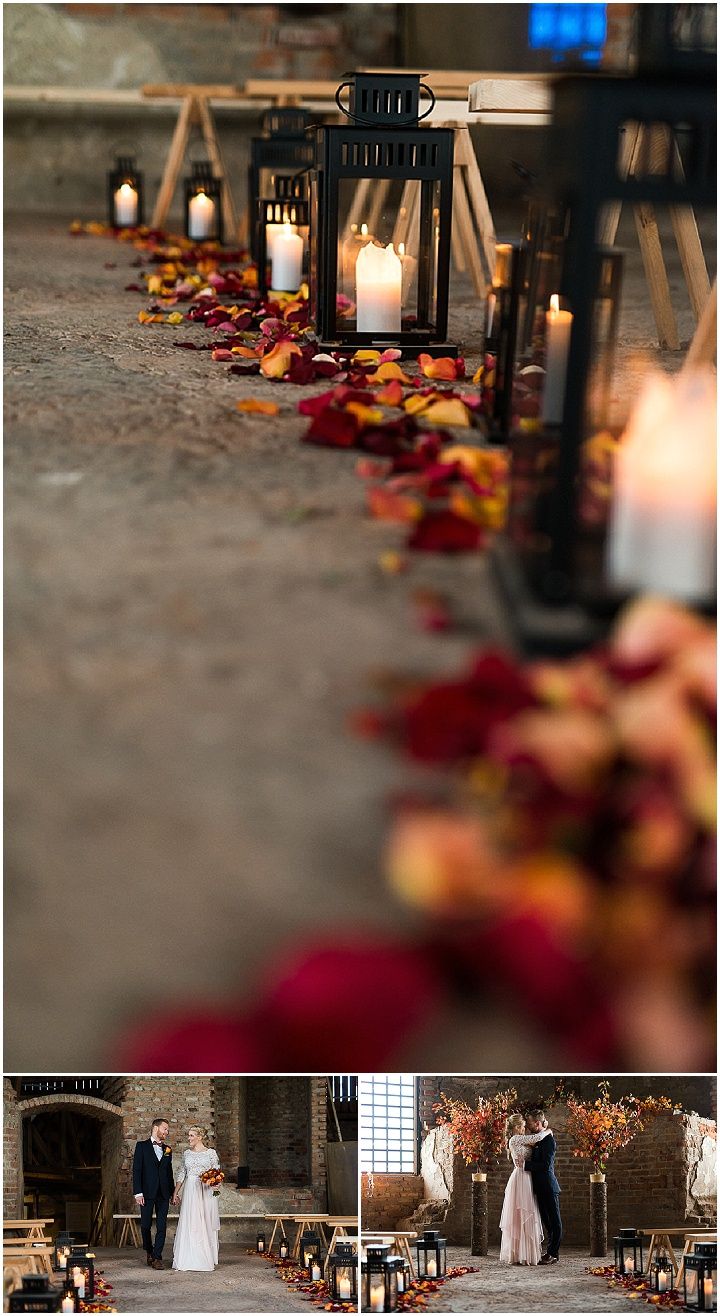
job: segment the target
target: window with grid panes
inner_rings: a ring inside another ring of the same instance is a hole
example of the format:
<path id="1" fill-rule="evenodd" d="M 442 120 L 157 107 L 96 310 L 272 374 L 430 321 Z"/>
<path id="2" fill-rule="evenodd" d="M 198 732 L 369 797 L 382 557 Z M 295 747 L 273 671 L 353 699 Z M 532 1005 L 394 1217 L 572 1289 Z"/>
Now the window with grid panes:
<path id="1" fill-rule="evenodd" d="M 370 1075 L 361 1080 L 360 1110 L 362 1147 L 362 1169 L 382 1173 L 412 1173 L 416 1172 L 417 1124 L 415 1078 L 411 1075 Z"/>

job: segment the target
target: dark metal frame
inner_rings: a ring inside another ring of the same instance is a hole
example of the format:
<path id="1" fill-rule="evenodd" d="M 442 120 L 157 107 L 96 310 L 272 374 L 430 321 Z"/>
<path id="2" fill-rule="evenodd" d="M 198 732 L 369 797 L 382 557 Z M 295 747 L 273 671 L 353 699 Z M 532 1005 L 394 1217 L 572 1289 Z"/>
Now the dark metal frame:
<path id="1" fill-rule="evenodd" d="M 306 134 L 311 121 L 308 112 L 299 108 L 271 108 L 262 115 L 262 135 L 251 139 L 250 148 L 250 163 L 248 173 L 248 203 L 250 216 L 256 216 L 261 195 L 260 190 L 261 170 L 272 169 L 279 175 L 295 175 L 311 167 L 314 156 L 314 143 Z M 256 245 L 256 231 L 251 236 L 251 253 L 254 260 L 259 263 L 259 251 Z"/>
<path id="2" fill-rule="evenodd" d="M 496 243 L 496 265 L 490 292 L 496 298 L 493 317 L 493 332 L 485 341 L 485 352 L 495 356 L 493 399 L 490 417 L 490 439 L 505 443 L 511 431 L 513 383 L 519 322 L 520 297 L 523 283 L 524 252 L 519 242 L 503 242 Z M 503 267 L 503 255 L 508 251 L 507 272 Z"/>
<path id="3" fill-rule="evenodd" d="M 318 336 L 326 348 L 400 345 L 406 357 L 426 352 L 431 355 L 457 355 L 458 348 L 444 341 L 447 335 L 454 137 L 452 128 L 421 128 L 419 112 L 420 74 L 375 75 L 355 73 L 339 89 L 336 97 L 339 108 L 356 121 L 347 125 L 325 125 L 317 127 L 315 162 L 311 174 L 311 311 Z M 394 180 L 420 183 L 420 203 L 418 269 L 418 322 L 415 328 L 406 327 L 398 333 L 367 334 L 344 328 L 336 313 L 339 225 L 339 188 L 346 179 Z M 433 248 L 433 189 L 439 184 L 437 264 L 434 287 L 430 279 Z M 350 110 L 342 105 L 339 96 L 345 86 L 350 88 Z M 435 323 L 430 323 L 433 291 L 436 295 Z"/>
<path id="4" fill-rule="evenodd" d="M 684 1257 L 683 1280 L 683 1301 L 686 1309 L 693 1311 L 717 1311 L 717 1243 L 695 1243 L 694 1252 Z M 690 1306 L 688 1300 L 687 1271 L 697 1272 L 697 1277 L 695 1301 Z M 715 1270 L 715 1279 L 711 1304 L 708 1308 L 705 1303 L 704 1280 L 712 1275 Z"/>
<path id="5" fill-rule="evenodd" d="M 114 194 L 122 184 L 127 182 L 135 188 L 138 198 L 136 228 L 144 223 L 144 174 L 137 170 L 134 156 L 118 156 L 115 167 L 108 172 L 107 178 L 108 200 L 108 221 L 110 226 L 115 228 L 128 227 L 116 223 Z"/>
<path id="6" fill-rule="evenodd" d="M 307 173 L 294 176 L 278 175 L 275 180 L 275 196 L 271 198 L 261 198 L 257 201 L 253 247 L 257 254 L 258 288 L 261 297 L 266 296 L 271 286 L 268 275 L 267 224 L 289 222 L 300 228 L 309 228 L 310 210 L 307 194 Z M 306 274 L 309 255 L 306 249 L 303 262 L 303 278 Z"/>
<path id="7" fill-rule="evenodd" d="M 351 1244 L 337 1239 L 335 1251 L 328 1257 L 328 1283 L 332 1302 L 351 1301 L 357 1304 L 358 1292 L 358 1265 L 359 1259 Z M 351 1292 L 350 1298 L 341 1298 L 339 1290 L 338 1270 L 350 1270 Z"/>
<path id="8" fill-rule="evenodd" d="M 618 1235 L 613 1239 L 614 1255 L 614 1265 L 616 1273 L 621 1276 L 625 1274 L 625 1250 L 633 1252 L 633 1275 L 638 1276 L 644 1274 L 643 1251 L 643 1235 L 634 1229 L 621 1229 Z M 638 1252 L 640 1260 L 638 1267 Z"/>
<path id="9" fill-rule="evenodd" d="M 417 1253 L 417 1262 L 416 1266 L 418 1279 L 428 1279 L 427 1268 L 428 1255 L 435 1255 L 437 1267 L 437 1276 L 429 1278 L 441 1278 L 446 1274 L 447 1266 L 447 1240 L 441 1236 L 439 1230 L 425 1230 L 422 1236 L 416 1239 L 412 1245 Z"/>
<path id="10" fill-rule="evenodd" d="M 659 1275 L 661 1271 L 668 1275 L 670 1280 L 668 1290 L 673 1288 L 676 1275 L 676 1268 L 670 1258 L 664 1255 L 655 1258 L 651 1270 L 651 1280 L 653 1292 L 659 1293 Z"/>
<path id="11" fill-rule="evenodd" d="M 73 1288 L 72 1273 L 74 1268 L 79 1268 L 87 1272 L 87 1280 L 84 1301 L 92 1301 L 95 1296 L 95 1257 L 86 1246 L 76 1244 L 71 1251 L 66 1264 L 66 1283 L 69 1288 Z"/>
<path id="12" fill-rule="evenodd" d="M 222 244 L 224 239 L 223 216 L 223 180 L 214 175 L 211 163 L 204 160 L 193 162 L 190 176 L 185 178 L 184 192 L 185 235 L 193 242 L 217 242 Z M 215 202 L 215 232 L 205 238 L 198 239 L 189 237 L 189 208 L 191 199 L 201 191 Z"/>
<path id="13" fill-rule="evenodd" d="M 390 1245 L 384 1244 L 368 1244 L 366 1248 L 366 1258 L 361 1264 L 361 1310 L 370 1311 L 371 1280 L 373 1275 L 382 1275 L 384 1280 L 384 1264 L 390 1254 Z"/>
<path id="14" fill-rule="evenodd" d="M 14 1290 L 8 1297 L 8 1312 L 58 1312 L 63 1294 L 63 1290 L 52 1287 L 48 1276 L 43 1274 L 27 1274 L 22 1277 L 22 1287 Z"/>

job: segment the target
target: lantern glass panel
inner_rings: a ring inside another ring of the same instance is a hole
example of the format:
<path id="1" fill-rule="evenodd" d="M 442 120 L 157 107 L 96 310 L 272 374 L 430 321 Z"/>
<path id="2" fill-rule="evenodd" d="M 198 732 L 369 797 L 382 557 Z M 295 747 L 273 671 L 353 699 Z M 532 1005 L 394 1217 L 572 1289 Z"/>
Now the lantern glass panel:
<path id="1" fill-rule="evenodd" d="M 652 1272 L 652 1287 L 654 1292 L 659 1294 L 666 1293 L 674 1288 L 675 1273 L 675 1269 L 671 1260 L 667 1256 L 662 1256 L 657 1258 L 653 1265 Z"/>

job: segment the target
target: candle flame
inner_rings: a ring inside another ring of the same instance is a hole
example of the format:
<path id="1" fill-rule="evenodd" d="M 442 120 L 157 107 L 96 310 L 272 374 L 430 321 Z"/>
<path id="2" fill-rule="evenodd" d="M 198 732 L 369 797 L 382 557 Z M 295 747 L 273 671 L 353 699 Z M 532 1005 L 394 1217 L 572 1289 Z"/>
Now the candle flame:
<path id="1" fill-rule="evenodd" d="M 205 193 L 204 189 L 200 189 L 195 195 L 198 198 L 202 198 L 207 199 L 206 193 Z"/>
<path id="2" fill-rule="evenodd" d="M 283 225 L 283 230 L 284 234 L 289 235 L 287 234 L 293 235 L 293 227 L 290 223 L 286 221 Z"/>
<path id="3" fill-rule="evenodd" d="M 401 241 L 398 245 L 398 254 L 402 256 L 405 254 L 405 243 Z"/>
<path id="4" fill-rule="evenodd" d="M 134 190 L 130 182 L 126 182 L 122 183 L 119 190 L 122 195 L 126 196 L 133 192 Z"/>
<path id="5" fill-rule="evenodd" d="M 550 298 L 550 314 L 558 314 L 560 310 L 559 298 L 559 294 L 552 294 Z"/>

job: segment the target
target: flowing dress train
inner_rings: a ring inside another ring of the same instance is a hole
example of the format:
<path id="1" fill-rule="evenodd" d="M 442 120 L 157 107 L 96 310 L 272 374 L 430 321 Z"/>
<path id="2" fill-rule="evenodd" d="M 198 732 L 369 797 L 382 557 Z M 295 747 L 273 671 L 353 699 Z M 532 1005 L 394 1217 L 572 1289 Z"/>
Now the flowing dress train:
<path id="1" fill-rule="evenodd" d="M 199 1176 L 207 1170 L 220 1166 L 217 1154 L 212 1148 L 199 1151 L 186 1150 L 183 1154 L 183 1163 L 176 1180 L 177 1186 L 184 1183 L 180 1206 L 179 1218 L 174 1242 L 172 1269 L 180 1271 L 213 1271 L 218 1263 L 220 1222 L 218 1200 L 211 1188 L 205 1186 Z"/>
<path id="2" fill-rule="evenodd" d="M 542 1252 L 542 1226 L 538 1206 L 534 1195 L 531 1176 L 524 1167 L 533 1145 L 549 1135 L 549 1129 L 534 1134 L 514 1135 L 509 1139 L 508 1146 L 513 1165 L 513 1169 L 506 1187 L 500 1222 L 502 1237 L 500 1261 L 509 1264 L 538 1265 Z"/>

